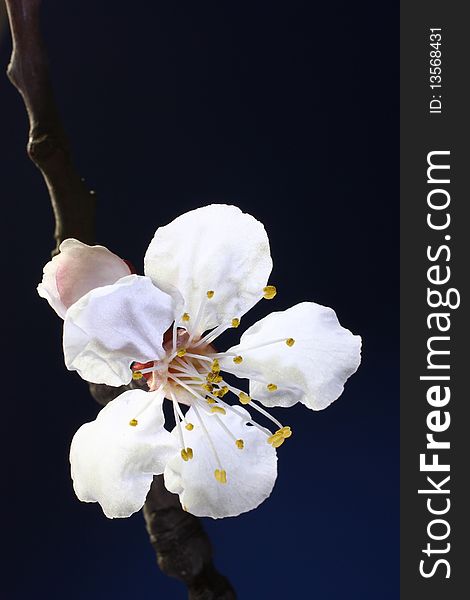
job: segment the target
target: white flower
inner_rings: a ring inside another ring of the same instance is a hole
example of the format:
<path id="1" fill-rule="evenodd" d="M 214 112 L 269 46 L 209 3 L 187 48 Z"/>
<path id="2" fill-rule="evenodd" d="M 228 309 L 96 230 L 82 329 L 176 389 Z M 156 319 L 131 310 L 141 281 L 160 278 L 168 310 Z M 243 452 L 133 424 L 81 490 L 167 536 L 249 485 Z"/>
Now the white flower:
<path id="1" fill-rule="evenodd" d="M 187 213 L 158 229 L 145 255 L 145 276 L 132 275 L 123 261 L 102 247 L 89 247 L 69 239 L 60 246 L 62 253 L 47 265 L 39 292 L 64 319 L 64 345 L 65 365 L 87 381 L 117 386 L 145 377 L 149 390 L 128 390 L 105 407 L 94 422 L 83 425 L 73 439 L 70 456 L 74 488 L 80 500 L 99 503 L 108 517 L 126 517 L 142 507 L 154 475 L 163 473 L 166 487 L 178 495 L 185 509 L 198 516 L 224 517 L 237 515 L 256 507 L 271 494 L 277 474 L 276 449 L 293 433 L 263 408 L 301 403 L 314 410 L 323 409 L 340 396 L 347 378 L 359 367 L 361 339 L 340 325 L 333 310 L 308 301 L 281 312 L 272 313 L 244 332 L 238 345 L 219 353 L 212 344 L 224 330 L 238 327 L 244 314 L 262 298 L 273 299 L 277 289 L 267 283 L 272 267 L 267 235 L 260 222 L 231 205 L 211 205 Z M 162 406 L 164 397 L 173 404 L 175 426 L 171 434 L 165 430 Z M 251 380 L 249 393 L 227 381 L 224 372 Z M 251 408 L 273 424 L 274 432 L 256 422 L 246 408 Z"/>

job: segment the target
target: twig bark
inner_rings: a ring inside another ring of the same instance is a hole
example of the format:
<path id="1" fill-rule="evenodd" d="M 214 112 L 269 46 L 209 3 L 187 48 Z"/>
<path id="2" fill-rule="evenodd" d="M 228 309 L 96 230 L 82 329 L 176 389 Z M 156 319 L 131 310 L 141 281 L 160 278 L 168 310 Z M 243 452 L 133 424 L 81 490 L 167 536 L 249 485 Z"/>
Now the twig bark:
<path id="1" fill-rule="evenodd" d="M 13 50 L 7 73 L 12 84 L 17 88 L 23 99 L 28 115 L 30 127 L 27 149 L 28 155 L 41 172 L 47 185 L 55 217 L 55 236 L 57 247 L 64 238 L 73 237 L 87 243 L 92 243 L 94 238 L 94 226 L 95 200 L 92 192 L 88 191 L 82 179 L 78 174 L 72 162 L 66 137 L 54 99 L 50 79 L 47 58 L 40 31 L 40 12 L 41 0 L 5 0 L 12 34 Z"/>
<path id="2" fill-rule="evenodd" d="M 228 580 L 215 569 L 212 560 L 212 550 L 210 542 L 198 518 L 182 510 L 178 497 L 167 491 L 164 485 L 162 476 L 155 477 L 144 508 L 144 514 L 150 539 L 156 553 L 158 563 L 162 571 L 168 575 L 177 578 L 186 584 L 190 600 L 235 600 L 236 595 Z"/>
<path id="3" fill-rule="evenodd" d="M 48 189 L 55 217 L 55 236 L 57 247 L 66 237 L 73 237 L 87 243 L 94 243 L 95 199 L 78 174 L 71 159 L 68 143 L 54 99 L 46 54 L 40 30 L 40 12 L 41 0 L 5 0 L 12 35 L 13 49 L 11 60 L 7 72 L 10 80 L 22 96 L 28 115 L 30 126 L 29 139 L 27 147 L 28 155 L 42 173 Z M 144 508 L 144 515 L 151 542 L 155 550 L 158 563 L 163 572 L 184 582 L 187 586 L 190 600 L 235 600 L 236 596 L 228 580 L 217 572 L 213 564 L 210 541 L 197 518 L 183 511 L 178 498 L 166 490 L 161 476 L 155 478 Z M 90 391 L 97 402 L 104 405 L 126 389 L 94 384 L 90 384 Z"/>

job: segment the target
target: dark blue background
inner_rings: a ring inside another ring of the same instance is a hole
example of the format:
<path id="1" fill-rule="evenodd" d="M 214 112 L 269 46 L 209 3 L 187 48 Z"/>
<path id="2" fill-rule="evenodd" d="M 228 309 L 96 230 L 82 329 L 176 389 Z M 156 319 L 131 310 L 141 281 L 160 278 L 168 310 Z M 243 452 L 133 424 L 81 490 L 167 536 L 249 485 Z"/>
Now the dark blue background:
<path id="1" fill-rule="evenodd" d="M 186 210 L 215 201 L 237 204 L 263 222 L 270 236 L 275 267 L 272 277 L 280 292 L 274 301 L 261 303 L 243 321 L 248 326 L 267 311 L 283 309 L 307 299 L 334 307 L 343 325 L 364 337 L 363 363 L 336 404 L 317 414 L 302 406 L 276 411 L 294 429 L 294 436 L 280 449 L 279 478 L 271 498 L 257 510 L 235 519 L 205 522 L 215 547 L 217 565 L 233 582 L 241 600 L 282 597 L 328 600 L 385 600 L 398 598 L 398 6 L 396 2 L 238 2 L 132 2 L 77 0 L 44 2 L 44 27 L 57 97 L 80 171 L 98 196 L 97 240 L 142 268 L 142 257 L 155 229 Z M 2 584 L 8 599 L 80 600 L 186 598 L 183 586 L 158 572 L 140 513 L 127 520 L 106 520 L 98 506 L 78 503 L 69 478 L 68 449 L 73 433 L 85 421 L 93 419 L 98 409 L 79 377 L 64 370 L 61 354 L 61 323 L 34 291 L 52 247 L 53 219 L 43 180 L 25 155 L 27 123 L 20 97 L 4 76 L 0 77 L 0 140 L 2 220 L 4 379 L 2 438 L 8 460 L 3 479 L 10 565 Z M 5 36 L 0 47 L 2 72 L 8 61 L 11 41 Z"/>

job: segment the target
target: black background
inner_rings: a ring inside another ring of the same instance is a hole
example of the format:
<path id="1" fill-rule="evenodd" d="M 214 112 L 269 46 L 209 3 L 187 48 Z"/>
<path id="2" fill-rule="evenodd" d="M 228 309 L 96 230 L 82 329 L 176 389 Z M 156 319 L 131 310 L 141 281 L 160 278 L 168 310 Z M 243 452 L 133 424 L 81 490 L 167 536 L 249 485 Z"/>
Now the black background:
<path id="1" fill-rule="evenodd" d="M 233 582 L 242 600 L 286 596 L 297 598 L 383 600 L 398 598 L 398 126 L 398 5 L 394 2 L 177 2 L 45 1 L 44 27 L 56 93 L 79 169 L 99 198 L 96 240 L 142 268 L 142 257 L 155 229 L 186 210 L 212 202 L 234 203 L 263 221 L 270 236 L 278 296 L 271 303 L 261 302 L 243 321 L 247 326 L 271 310 L 280 310 L 307 299 L 334 307 L 343 325 L 364 337 L 363 363 L 339 400 L 325 411 L 316 414 L 301 406 L 277 411 L 295 432 L 281 450 L 278 481 L 271 498 L 258 509 L 235 519 L 205 522 L 216 549 L 216 564 Z M 3 482 L 10 567 L 3 581 L 7 598 L 88 599 L 185 598 L 184 587 L 158 572 L 140 513 L 127 520 L 107 520 L 97 505 L 80 504 L 72 492 L 67 451 L 74 431 L 98 411 L 79 376 L 66 372 L 61 355 L 61 323 L 34 291 L 52 247 L 53 218 L 43 181 L 24 153 L 28 125 L 20 97 L 4 76 L 0 77 L 0 147 L 2 216 L 4 413 L 2 435 L 7 460 Z M 0 46 L 0 63 L 5 71 L 11 48 L 7 35 Z"/>

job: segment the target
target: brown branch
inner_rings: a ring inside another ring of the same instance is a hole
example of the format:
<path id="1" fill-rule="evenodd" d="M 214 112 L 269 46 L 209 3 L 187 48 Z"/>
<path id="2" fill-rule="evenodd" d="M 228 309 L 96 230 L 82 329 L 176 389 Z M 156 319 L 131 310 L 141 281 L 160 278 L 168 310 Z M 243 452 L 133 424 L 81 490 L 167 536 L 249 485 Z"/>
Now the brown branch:
<path id="1" fill-rule="evenodd" d="M 55 217 L 55 238 L 58 246 L 64 238 L 73 237 L 87 243 L 94 243 L 95 200 L 77 173 L 71 159 L 67 140 L 54 99 L 50 79 L 47 58 L 41 36 L 39 23 L 41 0 L 5 0 L 12 34 L 13 51 L 8 71 L 9 79 L 21 94 L 29 117 L 30 129 L 27 151 L 30 157 L 41 172 L 47 185 Z M 161 476 L 155 478 L 144 508 L 144 514 L 151 542 L 155 550 L 158 564 L 164 573 L 179 579 L 187 585 L 190 600 L 235 600 L 236 596 L 228 580 L 217 572 L 212 561 L 212 552 L 210 542 L 198 519 L 182 510 L 178 497 L 166 491 Z M 113 388 L 103 385 L 90 384 L 90 392 L 99 404 L 104 405 L 128 388 Z"/>
<path id="2" fill-rule="evenodd" d="M 40 31 L 40 12 L 41 0 L 5 0 L 12 34 L 13 50 L 7 72 L 10 80 L 22 96 L 28 115 L 30 127 L 27 149 L 28 155 L 42 173 L 48 189 L 55 218 L 55 239 L 58 246 L 62 240 L 68 237 L 74 237 L 86 243 L 94 243 L 95 200 L 92 192 L 88 191 L 72 163 L 67 140 L 54 99 L 50 79 L 47 58 Z"/>
<path id="3" fill-rule="evenodd" d="M 236 595 L 228 580 L 215 570 L 212 560 L 212 549 L 208 536 L 204 531 L 198 518 L 182 510 L 178 497 L 167 491 L 164 485 L 162 475 L 154 479 L 144 507 L 144 514 L 150 539 L 156 553 L 158 565 L 163 572 L 184 582 L 188 586 L 189 600 L 236 600 Z"/>

